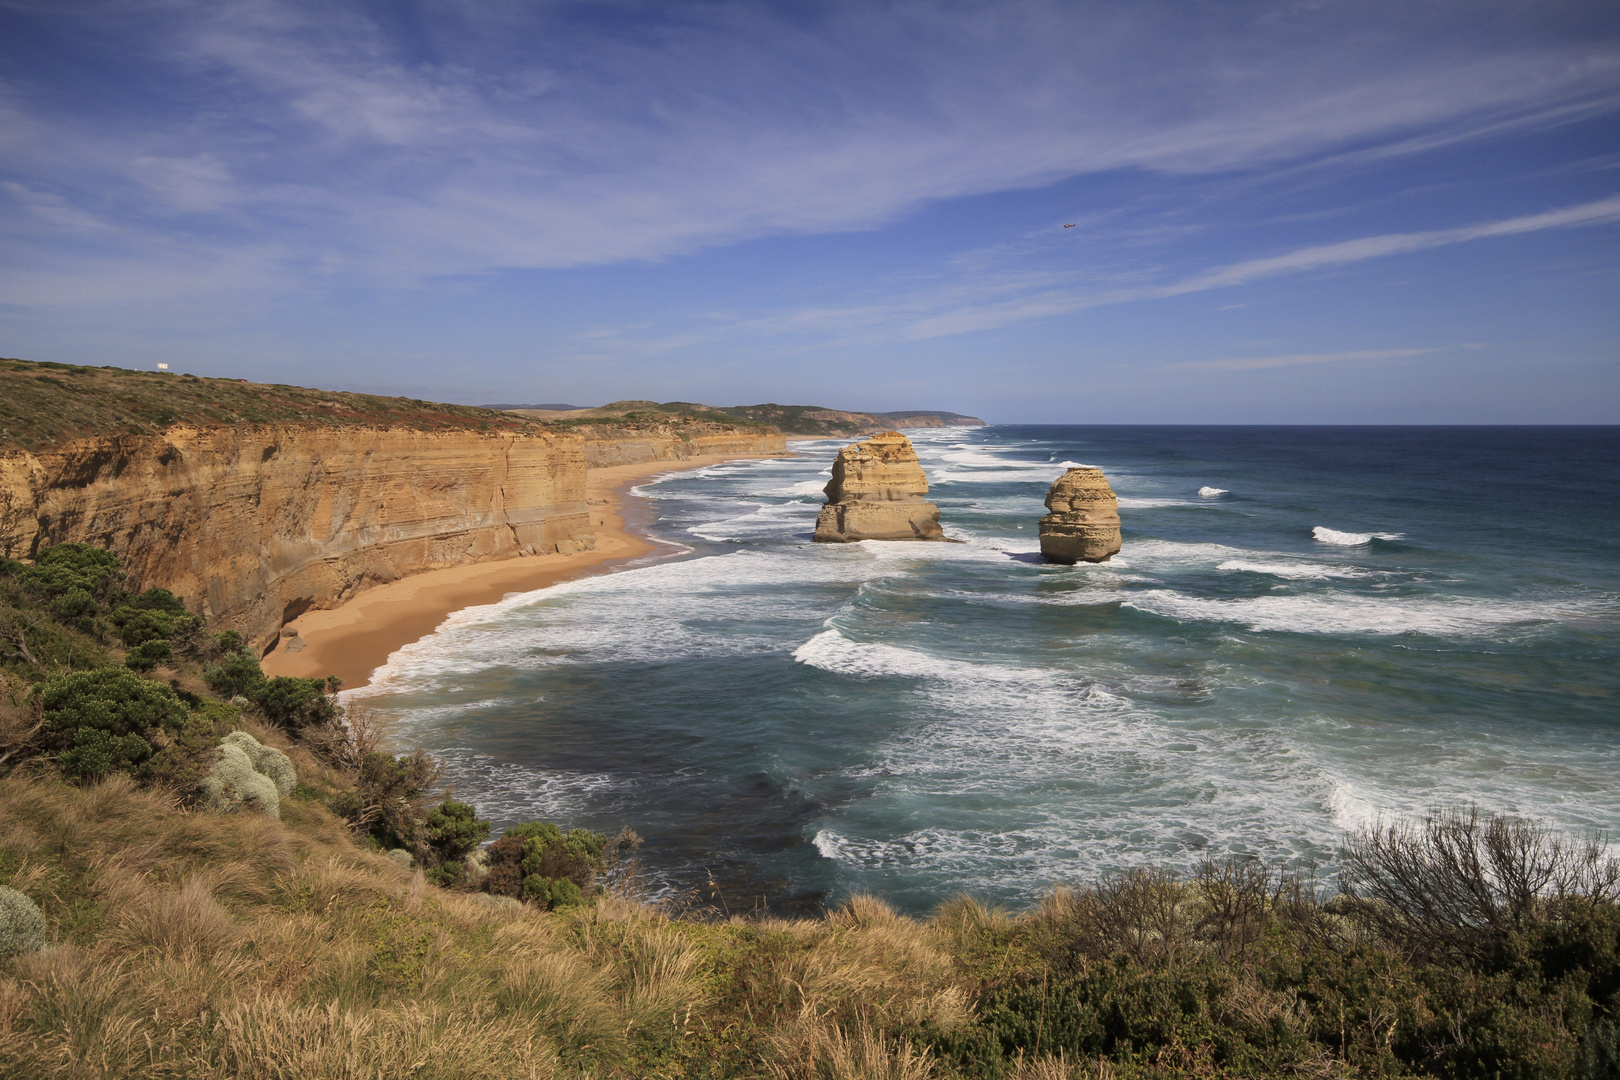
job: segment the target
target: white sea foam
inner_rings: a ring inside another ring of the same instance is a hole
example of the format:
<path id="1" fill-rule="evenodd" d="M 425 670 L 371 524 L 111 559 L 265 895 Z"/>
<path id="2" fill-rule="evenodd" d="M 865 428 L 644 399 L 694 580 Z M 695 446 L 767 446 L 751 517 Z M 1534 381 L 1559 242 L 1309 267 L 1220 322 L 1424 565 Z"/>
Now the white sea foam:
<path id="1" fill-rule="evenodd" d="M 1118 504 L 1121 509 L 1143 509 L 1201 505 L 1184 499 L 1168 498 L 1119 496 Z"/>
<path id="2" fill-rule="evenodd" d="M 1343 532 L 1316 525 L 1312 531 L 1313 539 L 1322 543 L 1339 546 L 1358 546 L 1367 544 L 1376 539 L 1390 541 L 1399 540 L 1405 537 L 1403 533 L 1378 532 L 1360 533 Z"/>
<path id="3" fill-rule="evenodd" d="M 744 654 L 782 646 L 776 631 L 765 628 L 779 622 L 825 618 L 817 587 L 839 584 L 857 585 L 874 571 L 871 558 L 802 558 L 796 549 L 773 552 L 744 551 L 677 562 L 659 563 L 610 575 L 580 579 L 453 614 L 433 634 L 396 651 L 360 693 L 379 695 L 447 685 L 469 672 L 502 668 L 520 671 L 583 660 L 647 662 L 677 656 Z M 721 636 L 713 632 L 716 621 L 733 627 Z"/>
<path id="4" fill-rule="evenodd" d="M 1367 578 L 1376 572 L 1357 567 L 1290 561 L 1272 561 L 1233 559 L 1220 562 L 1215 569 L 1222 571 L 1260 573 L 1292 580 L 1317 580 Z"/>
<path id="5" fill-rule="evenodd" d="M 1589 604 L 1540 600 L 1486 600 L 1456 597 L 1438 598 L 1385 597 L 1347 594 L 1267 596 L 1228 599 L 1191 596 L 1172 590 L 1155 590 L 1134 594 L 1124 606 L 1177 620 L 1234 623 L 1256 631 L 1325 634 L 1363 634 L 1386 635 L 1417 633 L 1445 637 L 1474 637 L 1498 632 L 1506 628 L 1583 617 L 1593 613 Z"/>
<path id="6" fill-rule="evenodd" d="M 820 506 L 801 499 L 795 499 L 784 503 L 758 504 L 747 513 L 687 527 L 688 534 L 714 541 L 737 541 L 790 534 L 805 531 L 813 525 Z"/>
<path id="7" fill-rule="evenodd" d="M 835 626 L 817 634 L 794 650 L 793 657 L 798 662 L 838 674 L 859 678 L 896 677 L 945 679 L 955 682 L 969 681 L 1010 683 L 1028 685 L 1044 680 L 1047 673 L 992 664 L 953 660 L 915 650 L 879 643 L 856 642 L 848 638 Z"/>
<path id="8" fill-rule="evenodd" d="M 504 821 L 539 820 L 568 820 L 607 798 L 631 794 L 630 784 L 611 775 L 554 770 L 542 770 L 502 761 L 461 747 L 438 747 L 435 754 L 446 769 L 443 779 L 456 789 L 457 797 L 474 802 L 482 816 Z"/>
<path id="9" fill-rule="evenodd" d="M 1209 499 L 1213 499 L 1230 492 L 1226 489 L 1210 486 L 1203 486 L 1198 489 L 1197 494 L 1202 498 Z"/>

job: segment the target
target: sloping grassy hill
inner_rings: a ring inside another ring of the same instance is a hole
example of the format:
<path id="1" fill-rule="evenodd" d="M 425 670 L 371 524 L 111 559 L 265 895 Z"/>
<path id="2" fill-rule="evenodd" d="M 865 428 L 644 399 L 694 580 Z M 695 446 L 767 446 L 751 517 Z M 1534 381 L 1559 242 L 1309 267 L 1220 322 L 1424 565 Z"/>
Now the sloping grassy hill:
<path id="1" fill-rule="evenodd" d="M 0 443 L 35 449 L 92 434 L 148 434 L 175 423 L 209 426 L 249 423 L 304 423 L 326 425 L 403 426 L 427 430 L 533 430 L 547 425 L 526 417 L 477 407 L 232 380 L 124 369 L 0 359 Z"/>

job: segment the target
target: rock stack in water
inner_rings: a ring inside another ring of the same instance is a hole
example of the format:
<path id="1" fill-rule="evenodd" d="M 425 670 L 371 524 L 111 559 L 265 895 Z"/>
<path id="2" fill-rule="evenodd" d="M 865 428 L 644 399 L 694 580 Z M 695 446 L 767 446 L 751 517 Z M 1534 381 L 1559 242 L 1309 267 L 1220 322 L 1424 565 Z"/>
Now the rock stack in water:
<path id="1" fill-rule="evenodd" d="M 1122 543 L 1117 499 L 1100 468 L 1081 466 L 1070 469 L 1053 483 L 1044 503 L 1051 512 L 1039 520 L 1041 552 L 1048 561 L 1069 564 L 1080 561 L 1103 562 L 1121 550 Z"/>
<path id="2" fill-rule="evenodd" d="M 885 432 L 841 450 L 832 467 L 832 479 L 824 489 L 829 501 L 819 515 L 813 540 L 820 542 L 851 542 L 865 540 L 944 540 L 937 507 L 924 499 L 929 487 L 910 440 L 898 432 Z"/>

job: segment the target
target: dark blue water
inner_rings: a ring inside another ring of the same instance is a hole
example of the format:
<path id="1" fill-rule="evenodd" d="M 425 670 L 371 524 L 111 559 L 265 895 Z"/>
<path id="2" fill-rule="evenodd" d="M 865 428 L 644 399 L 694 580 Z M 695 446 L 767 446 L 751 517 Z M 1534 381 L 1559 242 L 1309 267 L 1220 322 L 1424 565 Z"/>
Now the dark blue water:
<path id="1" fill-rule="evenodd" d="M 627 824 L 645 836 L 644 867 L 668 891 L 706 898 L 711 875 L 729 907 L 813 905 L 866 889 L 917 912 L 960 890 L 1018 903 L 1057 883 L 1149 861 L 1187 867 L 1203 856 L 1240 853 L 1331 868 L 1343 832 L 1386 815 L 1469 801 L 1576 831 L 1620 826 L 1620 433 L 1616 429 L 995 427 L 912 433 L 953 544 L 812 545 L 809 537 L 836 442 L 796 444 L 798 459 L 731 463 L 646 484 L 659 535 L 690 547 L 689 556 L 518 597 L 454 616 L 439 633 L 395 655 L 370 692 L 370 703 L 397 719 L 400 738 L 443 756 L 459 793 L 503 824 L 538 816 L 610 831 Z M 1101 465 L 1121 498 L 1125 550 L 1104 566 L 1057 567 L 1039 561 L 1036 527 L 1047 485 L 1071 463 Z"/>

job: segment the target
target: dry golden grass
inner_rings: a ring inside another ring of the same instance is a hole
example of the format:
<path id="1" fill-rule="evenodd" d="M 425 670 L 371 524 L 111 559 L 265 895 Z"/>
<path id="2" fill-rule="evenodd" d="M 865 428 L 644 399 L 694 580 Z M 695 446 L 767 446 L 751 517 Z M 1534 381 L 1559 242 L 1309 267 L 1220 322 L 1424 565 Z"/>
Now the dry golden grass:
<path id="1" fill-rule="evenodd" d="M 617 896 L 562 916 L 425 886 L 422 876 L 355 845 L 345 827 L 317 803 L 288 799 L 280 822 L 258 815 L 193 813 L 120 777 L 79 789 L 44 775 L 0 779 L 0 881 L 30 893 L 48 914 L 53 948 L 0 963 L 0 1076 L 65 1077 L 305 1078 L 679 1076 L 728 1018 L 712 1007 L 724 989 L 718 955 L 734 955 L 740 941 L 768 940 L 781 946 L 747 970 L 748 987 L 783 1005 L 758 1016 L 756 1076 L 924 1078 L 933 1072 L 924 1054 L 879 1032 L 896 1023 L 927 1020 L 947 1026 L 964 1020 L 966 997 L 949 959 L 949 932 L 899 916 L 879 901 L 861 897 L 825 920 L 719 924 L 672 920 L 644 905 Z M 313 762 L 300 761 L 300 773 L 320 782 Z"/>

